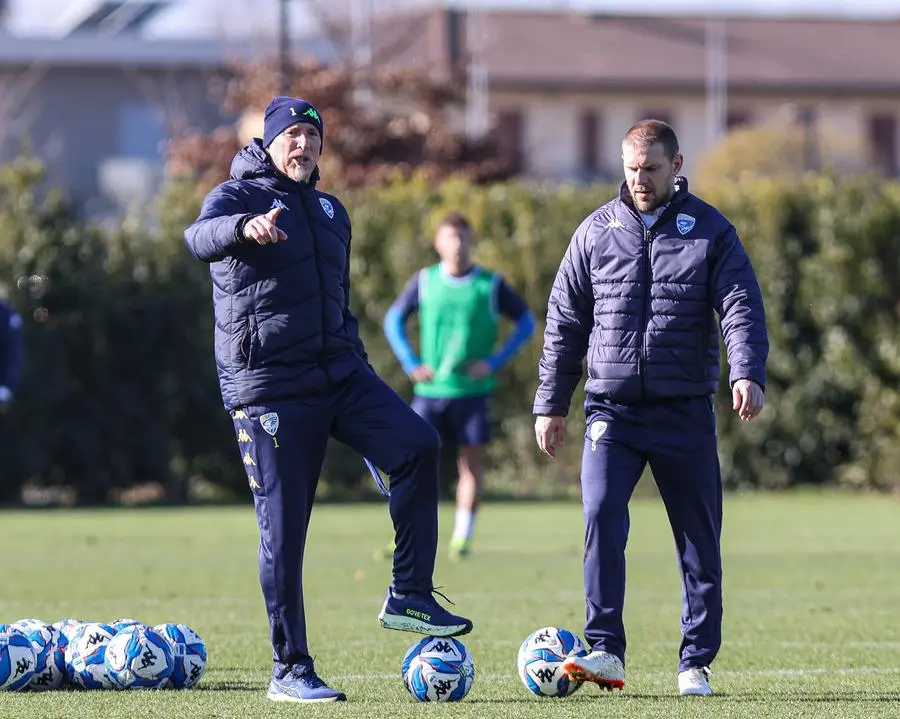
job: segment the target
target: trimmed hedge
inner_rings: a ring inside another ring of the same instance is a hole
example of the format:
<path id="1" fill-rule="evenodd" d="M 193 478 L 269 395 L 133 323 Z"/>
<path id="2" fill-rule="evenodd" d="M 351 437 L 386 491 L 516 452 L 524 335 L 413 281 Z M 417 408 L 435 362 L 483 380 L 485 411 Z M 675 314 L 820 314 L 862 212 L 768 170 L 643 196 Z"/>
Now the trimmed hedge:
<path id="1" fill-rule="evenodd" d="M 6 291 L 26 320 L 27 367 L 13 410 L 2 417 L 0 500 L 17 499 L 23 485 L 72 487 L 81 503 L 101 503 L 123 488 L 156 482 L 169 500 L 184 501 L 193 478 L 201 478 L 246 499 L 246 481 L 216 383 L 212 349 L 211 295 L 207 267 L 193 259 L 182 243 L 182 230 L 196 215 L 200 200 L 184 187 L 171 186 L 160 196 L 157 210 L 109 231 L 83 225 L 60 199 L 38 193 L 42 168 L 25 158 L 0 169 L 0 277 L 11 278 Z M 900 185 L 863 177 L 842 180 L 819 174 L 793 183 L 765 179 L 719 187 L 705 195 L 735 223 L 755 264 L 766 301 L 771 343 L 766 409 L 756 423 L 742 425 L 730 410 L 730 394 L 724 385 L 717 398 L 724 479 L 729 488 L 838 483 L 858 488 L 895 489 L 900 485 L 900 331 L 900 265 L 896 253 L 900 213 Z M 390 303 L 415 270 L 436 260 L 431 244 L 435 221 L 449 209 L 465 211 L 478 234 L 476 261 L 501 272 L 526 298 L 540 321 L 538 335 L 502 373 L 494 405 L 495 440 L 491 448 L 490 490 L 498 494 L 537 497 L 577 494 L 583 420 L 578 391 L 567 426 L 567 448 L 557 462 L 546 461 L 535 449 L 530 411 L 548 292 L 569 238 L 583 217 L 613 195 L 615 187 L 546 187 L 512 183 L 481 187 L 453 179 L 438 186 L 416 179 L 344 195 L 353 220 L 352 300 L 373 366 L 406 398 L 411 389 L 385 341 L 380 324 Z M 334 442 L 327 457 L 321 488 L 324 496 L 347 498 L 373 495 L 360 458 Z"/>

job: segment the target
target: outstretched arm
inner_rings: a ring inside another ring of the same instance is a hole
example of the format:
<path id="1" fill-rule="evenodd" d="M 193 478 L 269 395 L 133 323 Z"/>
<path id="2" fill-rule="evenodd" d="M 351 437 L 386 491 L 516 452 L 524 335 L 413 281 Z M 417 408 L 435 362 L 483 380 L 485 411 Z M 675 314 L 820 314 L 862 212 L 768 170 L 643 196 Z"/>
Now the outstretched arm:
<path id="1" fill-rule="evenodd" d="M 243 227 L 252 216 L 248 211 L 235 189 L 227 183 L 223 183 L 211 191 L 205 199 L 198 219 L 184 231 L 185 242 L 192 253 L 199 260 L 210 263 L 220 260 L 232 253 L 234 247 L 244 241 Z"/>

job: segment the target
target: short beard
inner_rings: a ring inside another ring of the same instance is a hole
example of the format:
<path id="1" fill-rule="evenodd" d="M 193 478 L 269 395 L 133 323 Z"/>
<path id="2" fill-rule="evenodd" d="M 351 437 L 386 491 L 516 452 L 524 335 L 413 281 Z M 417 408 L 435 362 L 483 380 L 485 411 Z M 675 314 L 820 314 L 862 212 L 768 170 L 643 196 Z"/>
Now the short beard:
<path id="1" fill-rule="evenodd" d="M 312 174 L 312 170 L 307 170 L 299 164 L 295 164 L 286 169 L 285 174 L 292 180 L 298 183 L 304 183 L 308 181 L 311 174 Z"/>

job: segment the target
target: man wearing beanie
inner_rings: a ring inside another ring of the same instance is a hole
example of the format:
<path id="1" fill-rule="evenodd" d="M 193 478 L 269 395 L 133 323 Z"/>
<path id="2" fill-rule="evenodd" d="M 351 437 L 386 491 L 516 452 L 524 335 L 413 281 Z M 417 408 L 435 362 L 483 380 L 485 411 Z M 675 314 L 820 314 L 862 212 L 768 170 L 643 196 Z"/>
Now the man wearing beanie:
<path id="1" fill-rule="evenodd" d="M 338 198 L 317 190 L 318 162 L 325 136 L 322 115 L 304 99 L 278 96 L 265 109 L 263 139 L 255 138 L 233 158 L 230 179 L 211 190 L 195 223 L 184 231 L 190 252 L 210 266 L 215 316 L 215 357 L 223 401 L 232 418 L 255 507 L 260 532 L 259 575 L 269 620 L 274 664 L 268 699 L 289 702 L 343 701 L 346 695 L 327 686 L 316 673 L 307 643 L 302 586 L 302 559 L 315 491 L 329 437 L 333 437 L 367 457 L 390 475 L 389 509 L 395 531 L 394 575 L 379 617 L 382 627 L 444 637 L 470 632 L 472 621 L 450 613 L 433 598 L 433 574 L 437 545 L 438 462 L 439 442 L 436 432 L 373 372 L 359 336 L 357 320 L 349 310 L 351 220 Z"/>

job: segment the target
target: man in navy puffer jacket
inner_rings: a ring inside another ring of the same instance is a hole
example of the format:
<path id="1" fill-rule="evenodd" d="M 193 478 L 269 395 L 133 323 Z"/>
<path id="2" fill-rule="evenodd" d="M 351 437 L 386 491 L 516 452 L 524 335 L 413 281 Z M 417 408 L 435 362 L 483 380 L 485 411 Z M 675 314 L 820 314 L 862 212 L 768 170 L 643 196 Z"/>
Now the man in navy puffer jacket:
<path id="1" fill-rule="evenodd" d="M 720 537 L 722 517 L 722 492 L 712 397 L 719 379 L 718 315 L 727 352 L 734 409 L 745 422 L 754 419 L 762 409 L 768 341 L 762 298 L 752 266 L 732 224 L 714 208 L 688 192 L 686 180 L 678 175 L 683 161 L 673 129 L 663 122 L 647 119 L 630 128 L 622 145 L 625 180 L 618 197 L 586 217 L 575 233 L 559 269 L 549 300 L 539 383 L 534 404 L 536 439 L 541 450 L 552 457 L 563 440 L 564 420 L 587 357 L 586 424 L 581 478 L 585 525 L 584 581 L 587 609 L 585 636 L 592 650 L 588 657 L 568 659 L 563 668 L 574 678 L 592 681 L 607 689 L 624 687 L 625 633 L 622 617 L 625 587 L 625 548 L 628 531 L 628 501 L 647 463 L 651 467 L 675 536 L 683 583 L 682 626 L 678 683 L 679 693 L 710 696 L 709 668 L 721 645 L 722 603 Z"/>
<path id="2" fill-rule="evenodd" d="M 184 232 L 187 245 L 197 258 L 210 264 L 215 312 L 215 354 L 223 402 L 233 418 L 238 445 L 254 500 L 260 533 L 259 574 L 270 624 L 274 669 L 267 696 L 274 701 L 313 702 L 344 700 L 346 695 L 327 686 L 316 674 L 307 643 L 302 588 L 302 559 L 315 492 L 328 438 L 332 436 L 366 456 L 390 475 L 390 511 L 396 534 L 393 579 L 379 617 L 382 627 L 437 636 L 454 636 L 471 631 L 472 622 L 448 612 L 432 597 L 437 538 L 438 468 L 439 441 L 435 431 L 376 375 L 368 363 L 355 318 L 349 310 L 351 224 L 346 210 L 336 198 L 315 189 L 325 129 L 319 111 L 303 99 L 278 96 L 267 106 L 263 139 L 255 139 L 234 158 L 230 178 L 207 195 L 199 219 Z"/>

